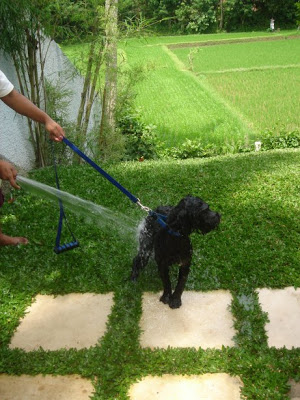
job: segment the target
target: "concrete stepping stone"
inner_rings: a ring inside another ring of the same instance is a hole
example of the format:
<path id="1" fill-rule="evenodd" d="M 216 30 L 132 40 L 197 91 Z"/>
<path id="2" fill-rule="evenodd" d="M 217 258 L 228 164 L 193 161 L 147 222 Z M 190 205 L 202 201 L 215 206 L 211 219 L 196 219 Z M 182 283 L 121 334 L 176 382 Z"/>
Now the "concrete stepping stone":
<path id="1" fill-rule="evenodd" d="M 290 380 L 289 383 L 291 385 L 291 389 L 289 395 L 290 399 L 293 400 L 300 400 L 300 382 L 295 382 L 294 380 Z"/>
<path id="2" fill-rule="evenodd" d="M 63 376 L 44 376 L 40 375 L 34 376 L 23 375 L 19 376 L 0 375 L 0 399 L 3 400 L 82 400 L 89 400 L 94 392 L 94 388 L 90 380 L 84 379 L 77 375 Z"/>
<path id="3" fill-rule="evenodd" d="M 268 337 L 268 345 L 278 348 L 286 347 L 287 349 L 291 349 L 294 347 L 300 347 L 300 289 L 295 289 L 292 287 L 288 287 L 283 289 L 267 289 L 265 288 L 258 290 L 259 297 L 259 301 L 263 310 L 268 313 L 269 321 L 266 325 L 266 330 Z"/>
<path id="4" fill-rule="evenodd" d="M 178 309 L 173 309 L 159 301 L 160 294 L 154 293 L 145 293 L 143 296 L 143 302 L 142 307 L 143 311 L 140 324 L 142 332 L 140 340 L 141 347 L 159 348 L 178 347 L 215 348 L 220 349 L 224 346 L 234 346 L 233 338 L 235 334 L 233 326 L 233 317 L 227 307 L 231 304 L 232 298 L 230 292 L 222 290 L 208 292 L 202 292 L 184 291 L 182 298 L 182 306 Z"/>
<path id="5" fill-rule="evenodd" d="M 45 350 L 57 350 L 63 348 L 68 349 L 73 348 L 80 349 L 95 346 L 100 338 L 105 334 L 107 320 L 113 304 L 113 294 L 74 293 L 61 296 L 38 295 L 32 305 L 26 310 L 26 314 L 13 336 L 9 348 L 20 348 L 29 351 L 37 350 L 41 347 Z"/>
<path id="6" fill-rule="evenodd" d="M 243 385 L 239 377 L 232 377 L 224 373 L 218 373 L 214 374 L 211 374 L 188 376 L 163 375 L 162 377 L 148 376 L 143 379 L 139 382 L 132 385 L 129 392 L 129 396 L 131 400 L 196 400 L 202 399 L 209 400 L 240 400 L 240 389 Z"/>

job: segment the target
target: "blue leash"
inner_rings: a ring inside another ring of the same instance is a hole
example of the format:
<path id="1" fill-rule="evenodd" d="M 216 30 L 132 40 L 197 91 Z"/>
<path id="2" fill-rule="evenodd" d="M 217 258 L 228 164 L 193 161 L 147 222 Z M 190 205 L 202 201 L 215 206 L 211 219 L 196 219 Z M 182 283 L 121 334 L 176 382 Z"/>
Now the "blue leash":
<path id="1" fill-rule="evenodd" d="M 156 221 L 165 229 L 166 229 L 169 234 L 173 236 L 180 237 L 181 237 L 181 234 L 178 232 L 174 231 L 171 229 L 169 227 L 166 222 L 167 216 L 162 214 L 157 213 L 151 210 L 149 212 L 150 217 L 151 216 L 153 216 Z"/>
<path id="2" fill-rule="evenodd" d="M 158 222 L 167 232 L 173 236 L 180 237 L 181 234 L 170 229 L 166 223 L 167 216 L 157 213 L 149 208 L 142 205 L 139 199 L 132 194 L 98 165 L 85 154 L 73 143 L 65 137 L 62 140 L 66 145 L 84 160 L 92 166 L 92 167 L 109 181 L 123 193 L 134 203 L 138 205 Z M 63 201 L 59 200 L 60 206 L 60 219 L 56 241 L 56 246 L 54 251 L 58 254 L 64 251 L 70 250 L 74 248 L 79 246 L 79 242 L 75 238 L 69 227 L 69 230 L 73 238 L 73 242 L 68 243 L 61 246 L 60 243 L 60 238 L 62 227 L 62 223 L 63 219 L 67 222 L 64 212 L 62 202 Z M 57 188 L 59 189 L 58 177 L 56 172 L 56 180 Z M 55 172 L 56 170 L 56 164 L 54 162 L 55 168 Z"/>
<path id="3" fill-rule="evenodd" d="M 64 211 L 63 204 L 62 200 L 59 197 L 59 201 L 60 213 L 59 218 L 58 229 L 55 243 L 54 252 L 57 254 L 79 247 L 79 243 L 76 239 L 69 225 Z M 73 241 L 63 244 L 60 243 L 63 221 L 65 221 L 67 227 L 72 237 Z M 57 189 L 60 190 L 59 180 L 58 177 L 57 168 L 54 150 L 53 143 L 52 144 L 53 160 L 55 173 L 56 183 Z"/>
<path id="4" fill-rule="evenodd" d="M 83 159 L 87 162 L 95 169 L 126 195 L 131 201 L 135 203 L 139 203 L 139 199 L 137 198 L 133 195 L 118 182 L 113 178 L 105 171 L 80 150 L 71 142 L 66 138 L 64 136 L 63 141 L 67 146 L 68 146 Z"/>
<path id="5" fill-rule="evenodd" d="M 85 154 L 76 146 L 65 137 L 61 140 L 68 146 L 77 154 L 83 159 L 87 162 L 95 169 L 115 186 L 129 198 L 133 202 L 141 207 L 144 211 L 148 212 L 150 216 L 154 217 L 159 224 L 165 229 L 167 229 L 168 233 L 174 236 L 180 237 L 181 234 L 170 229 L 166 223 L 167 216 L 157 213 L 149 208 L 142 205 L 139 199 L 132 194 L 98 165 Z"/>

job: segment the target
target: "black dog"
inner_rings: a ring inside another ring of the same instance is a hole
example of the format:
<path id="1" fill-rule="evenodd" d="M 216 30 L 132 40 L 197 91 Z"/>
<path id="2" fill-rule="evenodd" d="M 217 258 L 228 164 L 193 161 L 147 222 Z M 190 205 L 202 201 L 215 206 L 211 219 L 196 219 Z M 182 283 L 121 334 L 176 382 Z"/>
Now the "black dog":
<path id="1" fill-rule="evenodd" d="M 160 276 L 162 280 L 164 290 L 160 300 L 172 308 L 179 308 L 181 305 L 181 298 L 190 269 L 192 254 L 192 247 L 189 235 L 195 231 L 199 231 L 204 235 L 217 227 L 221 218 L 219 214 L 209 209 L 209 205 L 198 197 L 188 196 L 181 200 L 177 206 L 161 206 L 154 210 L 154 216 L 150 215 L 145 219 L 143 227 L 139 235 L 139 250 L 137 256 L 134 258 L 131 276 L 131 280 L 136 280 L 141 269 L 146 266 L 153 251 L 155 260 L 157 263 Z M 178 282 L 173 295 L 169 275 L 169 267 L 173 264 L 180 265 Z M 167 227 L 162 227 L 157 220 L 157 214 L 165 215 Z"/>

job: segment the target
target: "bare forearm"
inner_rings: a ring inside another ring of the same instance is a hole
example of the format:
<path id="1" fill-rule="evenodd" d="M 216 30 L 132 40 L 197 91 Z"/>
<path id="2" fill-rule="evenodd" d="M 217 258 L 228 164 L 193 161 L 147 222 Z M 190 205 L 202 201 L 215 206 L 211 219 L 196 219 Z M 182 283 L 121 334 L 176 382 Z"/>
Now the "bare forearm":
<path id="1" fill-rule="evenodd" d="M 55 141 L 61 141 L 65 134 L 63 128 L 57 123 L 50 118 L 47 114 L 32 103 L 31 101 L 14 89 L 13 89 L 9 94 L 1 98 L 4 103 L 18 113 L 27 117 L 37 122 L 44 124 L 46 129 L 49 133 L 51 139 Z"/>
<path id="2" fill-rule="evenodd" d="M 45 124 L 50 117 L 43 111 L 36 106 L 28 99 L 14 89 L 13 91 L 6 96 L 2 98 L 3 102 L 15 111 L 20 114 L 30 118 L 35 121 Z"/>

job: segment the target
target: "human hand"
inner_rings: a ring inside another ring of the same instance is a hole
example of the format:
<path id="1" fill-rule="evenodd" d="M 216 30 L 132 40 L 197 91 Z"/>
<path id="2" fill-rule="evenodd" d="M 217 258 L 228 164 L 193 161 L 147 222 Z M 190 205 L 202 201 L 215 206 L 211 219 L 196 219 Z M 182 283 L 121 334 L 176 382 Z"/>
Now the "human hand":
<path id="1" fill-rule="evenodd" d="M 4 180 L 8 180 L 10 182 L 11 186 L 17 189 L 20 189 L 20 185 L 19 187 L 16 182 L 17 171 L 13 165 L 6 161 L 1 160 L 0 163 L 0 178 Z"/>
<path id="2" fill-rule="evenodd" d="M 62 141 L 62 140 L 65 135 L 63 128 L 57 123 L 49 117 L 46 121 L 45 126 L 46 129 L 49 133 L 51 141 L 52 140 L 57 142 Z"/>

